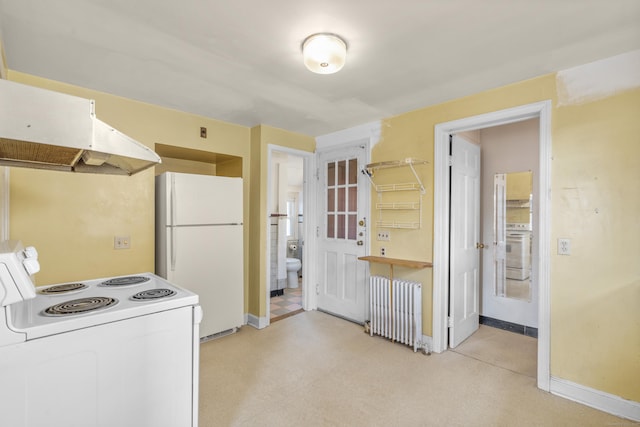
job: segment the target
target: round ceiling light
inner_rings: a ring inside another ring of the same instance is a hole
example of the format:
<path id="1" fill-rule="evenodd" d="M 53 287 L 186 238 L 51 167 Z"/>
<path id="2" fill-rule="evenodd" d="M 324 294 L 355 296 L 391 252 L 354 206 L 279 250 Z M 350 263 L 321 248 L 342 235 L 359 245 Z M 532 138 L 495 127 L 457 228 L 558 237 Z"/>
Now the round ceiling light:
<path id="1" fill-rule="evenodd" d="M 328 33 L 318 33 L 310 36 L 305 39 L 302 45 L 303 56 L 305 65 L 310 71 L 320 74 L 331 74 L 340 70 L 345 64 L 347 46 L 344 40 L 336 35 Z"/>

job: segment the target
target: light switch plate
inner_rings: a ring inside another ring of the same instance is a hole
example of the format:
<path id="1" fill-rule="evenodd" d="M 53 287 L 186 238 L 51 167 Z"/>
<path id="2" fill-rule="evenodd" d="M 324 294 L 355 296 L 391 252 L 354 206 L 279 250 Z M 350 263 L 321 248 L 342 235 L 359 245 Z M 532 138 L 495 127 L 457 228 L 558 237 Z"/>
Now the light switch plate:
<path id="1" fill-rule="evenodd" d="M 130 237 L 128 236 L 115 236 L 114 239 L 114 249 L 130 249 L 131 242 L 130 241 Z"/>
<path id="2" fill-rule="evenodd" d="M 390 232 L 388 231 L 384 231 L 380 230 L 382 231 L 378 231 L 377 236 L 377 240 L 380 241 L 390 241 Z"/>

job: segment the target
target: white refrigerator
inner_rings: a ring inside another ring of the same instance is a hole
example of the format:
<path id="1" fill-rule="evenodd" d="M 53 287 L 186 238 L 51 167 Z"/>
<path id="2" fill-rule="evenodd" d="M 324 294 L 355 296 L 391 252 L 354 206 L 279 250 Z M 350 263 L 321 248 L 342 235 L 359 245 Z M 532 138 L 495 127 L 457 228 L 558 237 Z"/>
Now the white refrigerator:
<path id="1" fill-rule="evenodd" d="M 242 326 L 244 321 L 243 238 L 243 187 L 241 178 L 235 178 L 167 172 L 156 177 L 156 273 L 169 281 L 198 294 L 203 312 L 203 317 L 200 327 L 200 338 L 205 337 Z"/>

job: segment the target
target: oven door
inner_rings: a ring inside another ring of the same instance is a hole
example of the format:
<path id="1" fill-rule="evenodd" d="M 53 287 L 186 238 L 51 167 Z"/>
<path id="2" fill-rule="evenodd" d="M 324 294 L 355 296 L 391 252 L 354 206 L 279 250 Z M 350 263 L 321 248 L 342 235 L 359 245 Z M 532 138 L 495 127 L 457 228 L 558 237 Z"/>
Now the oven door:
<path id="1" fill-rule="evenodd" d="M 193 305 L 32 340 L 19 344 L 0 348 L 0 401 L 4 407 L 1 416 L 3 426 L 28 426 L 58 425 L 84 427 L 142 426 L 157 427 L 191 426 L 193 422 L 193 372 L 194 366 Z"/>

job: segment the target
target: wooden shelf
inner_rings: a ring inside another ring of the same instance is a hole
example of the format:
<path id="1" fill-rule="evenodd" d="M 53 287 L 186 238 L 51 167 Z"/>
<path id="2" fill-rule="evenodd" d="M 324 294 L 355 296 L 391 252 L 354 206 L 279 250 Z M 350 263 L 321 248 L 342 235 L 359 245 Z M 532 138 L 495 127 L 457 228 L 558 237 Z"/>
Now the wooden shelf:
<path id="1" fill-rule="evenodd" d="M 370 262 L 399 266 L 418 269 L 432 267 L 432 263 L 430 262 L 419 261 L 402 259 L 383 257 L 377 256 L 365 256 L 357 258 L 359 259 Z"/>

